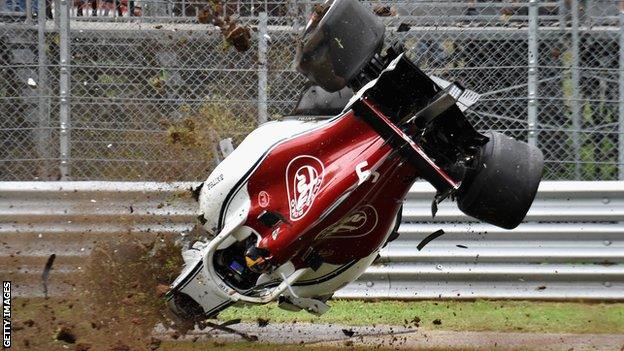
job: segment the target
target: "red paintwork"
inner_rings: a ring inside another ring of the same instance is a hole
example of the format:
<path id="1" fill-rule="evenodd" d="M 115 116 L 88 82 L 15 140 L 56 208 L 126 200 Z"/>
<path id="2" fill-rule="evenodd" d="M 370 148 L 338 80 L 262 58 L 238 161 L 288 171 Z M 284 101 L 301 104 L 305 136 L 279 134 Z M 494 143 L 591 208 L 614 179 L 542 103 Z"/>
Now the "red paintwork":
<path id="1" fill-rule="evenodd" d="M 333 122 L 280 144 L 272 150 L 248 181 L 248 191 L 252 202 L 246 225 L 257 231 L 262 238 L 258 246 L 269 250 L 271 263 L 279 265 L 290 259 L 298 266 L 302 266 L 301 257 L 312 246 L 327 263 L 341 264 L 370 255 L 377 248 L 382 245 L 393 224 L 404 197 L 416 178 L 418 174 L 413 167 L 394 154 L 392 148 L 367 124 L 350 111 Z M 273 228 L 268 228 L 257 219 L 264 210 L 279 213 L 288 221 Z M 362 170 L 380 173 L 378 177 L 371 176 L 360 185 L 356 167 L 365 161 L 369 164 Z M 308 190 L 308 195 L 314 195 L 314 199 L 294 196 L 298 184 L 300 189 Z M 291 204 L 302 203 L 300 210 L 291 211 Z M 280 228 L 277 235 L 272 235 L 276 228 Z M 311 179 L 316 181 L 304 187 Z M 297 176 L 304 182 L 294 181 Z"/>
<path id="2" fill-rule="evenodd" d="M 453 188 L 457 189 L 459 187 L 459 183 L 454 180 L 442 169 L 429 158 L 421 147 L 418 145 L 408 136 L 385 116 L 371 100 L 367 98 L 363 98 L 361 101 L 380 119 L 393 129 L 394 133 L 408 143 L 414 152 L 416 153 L 434 170 Z"/>

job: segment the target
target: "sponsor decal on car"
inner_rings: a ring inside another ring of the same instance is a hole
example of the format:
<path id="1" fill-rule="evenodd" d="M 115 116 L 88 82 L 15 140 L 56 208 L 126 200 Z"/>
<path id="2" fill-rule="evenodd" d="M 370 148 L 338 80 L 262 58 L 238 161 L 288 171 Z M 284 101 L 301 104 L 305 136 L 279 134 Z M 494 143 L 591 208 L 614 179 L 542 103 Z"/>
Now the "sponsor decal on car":
<path id="1" fill-rule="evenodd" d="M 223 174 L 219 174 L 219 175 L 209 182 L 204 185 L 205 189 L 208 190 L 212 189 L 215 186 L 222 181 L 223 181 L 224 177 L 224 175 Z"/>
<path id="2" fill-rule="evenodd" d="M 286 181 L 290 212 L 290 220 L 297 221 L 303 218 L 312 206 L 322 184 L 324 175 L 324 166 L 318 158 L 306 155 L 296 157 L 289 162 L 286 169 Z"/>
<path id="3" fill-rule="evenodd" d="M 352 238 L 365 236 L 373 231 L 377 227 L 378 221 L 378 214 L 375 208 L 370 205 L 365 205 L 358 208 L 344 217 L 338 222 L 330 226 L 321 232 L 317 237 L 317 239 L 329 238 L 333 239 L 338 238 Z"/>
<path id="4" fill-rule="evenodd" d="M 261 191 L 258 195 L 258 203 L 260 207 L 264 208 L 268 207 L 268 206 L 270 202 L 270 198 L 269 194 L 265 191 Z"/>
<path id="5" fill-rule="evenodd" d="M 271 236 L 273 240 L 277 240 L 277 239 L 279 235 L 280 228 L 279 227 L 277 228 L 272 232 Z"/>

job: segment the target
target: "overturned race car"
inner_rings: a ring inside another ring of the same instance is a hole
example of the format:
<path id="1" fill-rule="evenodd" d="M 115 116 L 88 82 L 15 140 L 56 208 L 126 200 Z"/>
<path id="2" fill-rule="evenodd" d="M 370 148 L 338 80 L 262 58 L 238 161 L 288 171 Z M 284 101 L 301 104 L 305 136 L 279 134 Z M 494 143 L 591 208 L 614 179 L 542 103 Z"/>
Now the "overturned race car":
<path id="1" fill-rule="evenodd" d="M 356 0 L 335 0 L 313 14 L 300 41 L 297 54 L 297 67 L 314 85 L 304 92 L 292 118 L 263 124 L 249 135 L 214 171 L 197 191 L 201 226 L 205 240 L 196 242 L 183 253 L 185 267 L 167 295 L 170 308 L 179 317 L 193 321 L 204 320 L 237 303 L 264 304 L 275 300 L 284 309 L 321 315 L 330 308 L 326 303 L 334 292 L 358 278 L 373 262 L 384 245 L 398 236 L 403 201 L 413 183 L 421 178 L 428 181 L 437 191 L 432 203 L 433 216 L 440 201 L 451 197 L 465 214 L 500 227 L 512 229 L 523 220 L 535 196 L 542 175 L 543 155 L 536 147 L 495 132 L 479 133 L 462 113 L 478 100 L 479 95 L 461 86 L 424 73 L 406 57 L 400 44 L 394 44 L 382 52 L 385 28 L 379 19 Z"/>

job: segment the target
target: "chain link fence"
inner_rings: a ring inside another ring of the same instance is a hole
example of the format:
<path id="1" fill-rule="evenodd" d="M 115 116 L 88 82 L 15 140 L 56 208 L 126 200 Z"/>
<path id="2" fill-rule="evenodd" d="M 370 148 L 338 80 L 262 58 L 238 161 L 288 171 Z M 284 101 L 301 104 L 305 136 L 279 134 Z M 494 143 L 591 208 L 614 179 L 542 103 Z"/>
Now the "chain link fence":
<path id="1" fill-rule="evenodd" d="M 219 141 L 231 137 L 235 146 L 262 121 L 280 119 L 289 114 L 307 81 L 294 68 L 295 41 L 317 2 L 299 1 L 229 1 L 29 0 L 0 0 L 0 180 L 68 179 L 79 180 L 203 180 L 220 158 Z M 386 42 L 404 41 L 408 55 L 426 71 L 469 87 L 484 96 L 468 116 L 479 129 L 494 129 L 539 145 L 546 157 L 545 179 L 610 180 L 624 177 L 624 31 L 620 1 L 561 0 L 557 1 L 440 1 L 416 0 L 366 2 L 387 24 Z M 216 25 L 201 23 L 205 8 L 216 9 L 252 30 L 248 50 L 238 51 Z"/>

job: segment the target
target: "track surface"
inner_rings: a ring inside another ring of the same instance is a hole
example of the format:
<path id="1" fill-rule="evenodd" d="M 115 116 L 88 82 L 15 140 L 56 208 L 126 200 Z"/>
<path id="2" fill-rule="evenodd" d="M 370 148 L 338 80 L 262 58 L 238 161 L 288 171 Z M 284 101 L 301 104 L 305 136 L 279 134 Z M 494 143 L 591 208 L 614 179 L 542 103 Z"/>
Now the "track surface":
<path id="1" fill-rule="evenodd" d="M 491 332 L 422 331 L 412 328 L 385 326 L 353 327 L 331 324 L 311 324 L 305 323 L 279 324 L 270 324 L 265 327 L 260 327 L 256 324 L 246 323 L 240 323 L 229 327 L 240 332 L 258 337 L 258 341 L 281 344 L 301 344 L 344 347 L 349 346 L 386 347 L 405 349 L 439 348 L 458 349 L 494 349 L 567 350 L 571 349 L 612 350 L 624 350 L 624 334 L 547 334 L 525 333 Z M 242 340 L 240 336 L 209 329 L 197 330 L 181 339 L 220 339 L 232 341 Z M 159 330 L 157 334 L 163 334 L 164 330 Z"/>
<path id="2" fill-rule="evenodd" d="M 248 323 L 240 323 L 228 327 L 244 334 L 256 336 L 260 342 L 265 342 L 281 344 L 311 344 L 316 343 L 340 341 L 362 336 L 379 337 L 383 337 L 391 335 L 401 335 L 413 332 L 413 329 L 403 327 L 381 326 L 354 327 L 332 324 L 290 323 L 271 323 L 264 327 L 260 327 L 256 324 Z M 202 339 L 214 338 L 232 341 L 243 340 L 239 335 L 216 330 L 209 328 L 202 330 L 195 330 L 189 333 L 183 338 L 190 339 L 194 338 L 198 336 Z M 164 330 L 157 328 L 155 332 L 158 334 L 167 334 Z"/>

